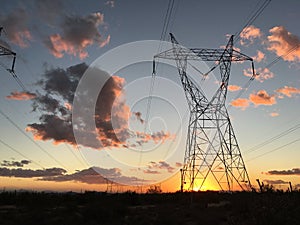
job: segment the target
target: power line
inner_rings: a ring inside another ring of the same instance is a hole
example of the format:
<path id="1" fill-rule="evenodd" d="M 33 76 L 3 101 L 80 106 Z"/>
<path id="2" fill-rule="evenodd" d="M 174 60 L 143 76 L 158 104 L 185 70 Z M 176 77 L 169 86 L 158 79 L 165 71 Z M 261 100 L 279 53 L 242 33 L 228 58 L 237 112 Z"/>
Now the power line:
<path id="1" fill-rule="evenodd" d="M 250 153 L 255 151 L 281 138 L 295 131 L 300 128 L 300 123 L 296 125 L 276 135 L 270 138 L 263 142 L 252 147 L 246 151 L 244 152 L 246 153 Z"/>
<path id="2" fill-rule="evenodd" d="M 21 156 L 37 165 L 43 169 L 44 169 L 46 168 L 42 166 L 42 165 L 26 156 L 22 153 L 7 143 L 0 139 L 0 143 L 1 143 L 8 148 Z"/>
<path id="3" fill-rule="evenodd" d="M 5 48 L 6 47 L 0 46 L 0 47 L 5 49 L 1 51 L 5 51 L 6 55 L 9 54 L 14 56 L 11 68 L 6 68 L 1 62 L 0 65 L 10 73 L 17 83 L 21 88 L 24 92 L 29 92 L 21 80 L 17 75 L 15 72 L 14 67 L 15 65 L 16 53 L 15 53 L 10 50 Z M 67 148 L 78 161 L 84 166 L 86 166 L 78 157 L 73 151 L 66 143 L 65 145 Z M 39 112 L 42 114 L 41 110 L 38 107 Z M 0 33 L 2 29 L 4 32 L 4 29 L 2 28 L 0 28 Z M 35 94 L 39 95 L 39 93 L 37 93 Z M 78 146 L 75 147 L 78 149 Z M 8 53 L 6 53 L 7 51 Z"/>
<path id="4" fill-rule="evenodd" d="M 249 18 L 247 22 L 244 25 L 240 31 L 235 33 L 234 38 L 233 44 L 234 44 L 240 39 L 240 35 L 246 27 L 247 27 L 253 23 L 269 4 L 272 1 L 270 0 L 265 0 L 263 4 L 256 10 L 254 14 L 252 13 L 255 9 L 252 11 L 248 17 Z M 219 64 L 211 67 L 205 74 L 206 75 L 208 75 L 210 73 L 220 65 L 221 64 Z M 258 3 L 255 8 L 259 5 Z"/>
<path id="5" fill-rule="evenodd" d="M 66 168 L 63 164 L 54 157 L 49 153 L 40 145 L 36 142 L 26 133 L 7 115 L 0 109 L 0 114 L 7 120 L 18 130 L 29 140 L 42 151 L 48 156 L 61 166 L 64 168 Z"/>
<path id="6" fill-rule="evenodd" d="M 270 151 L 264 153 L 253 158 L 252 158 L 246 162 L 252 161 L 256 159 L 264 156 L 268 154 L 272 153 L 281 149 L 288 146 L 293 144 L 299 141 L 300 141 L 300 137 L 299 139 L 294 140 L 288 143 L 274 149 Z"/>
<path id="7" fill-rule="evenodd" d="M 233 43 L 235 43 L 240 39 L 240 35 L 243 31 L 243 30 L 254 22 L 262 13 L 269 4 L 270 4 L 271 0 L 265 0 L 261 6 L 254 12 L 256 13 L 250 13 L 250 15 L 252 14 L 248 20 L 244 25 L 241 30 L 237 33 L 235 35 L 235 39 Z M 255 8 L 259 5 L 258 3 Z"/>
<path id="8" fill-rule="evenodd" d="M 296 46 L 290 48 L 287 52 L 277 57 L 264 67 L 262 70 L 266 69 L 270 69 L 273 66 L 278 62 L 283 59 L 283 58 L 287 56 L 299 48 L 300 46 L 298 43 L 297 45 L 294 45 Z"/>
<path id="9" fill-rule="evenodd" d="M 162 45 L 162 41 L 164 41 L 167 33 L 171 17 L 174 6 L 174 1 L 176 0 L 169 0 L 167 10 L 165 15 L 164 20 L 162 31 L 160 37 L 160 41 L 158 49 L 158 52 L 161 51 Z M 146 132 L 147 127 L 150 114 L 150 110 L 151 106 L 153 93 L 155 82 L 156 74 L 155 70 L 156 66 L 158 63 L 158 61 L 154 62 L 153 63 L 153 70 L 151 78 L 151 82 L 150 85 L 148 98 L 146 110 L 145 123 L 144 132 Z"/>
<path id="10" fill-rule="evenodd" d="M 287 56 L 299 48 L 299 45 L 297 45 L 291 48 L 285 53 L 273 59 L 271 62 L 261 69 L 262 72 L 265 69 L 269 69 L 285 57 Z M 238 94 L 232 101 L 233 101 L 241 97 L 244 92 L 248 89 L 252 81 L 258 76 L 259 76 L 259 73 L 254 73 L 256 74 L 253 74 L 249 81 L 243 86 L 241 90 Z M 230 104 L 229 108 L 231 106 Z"/>

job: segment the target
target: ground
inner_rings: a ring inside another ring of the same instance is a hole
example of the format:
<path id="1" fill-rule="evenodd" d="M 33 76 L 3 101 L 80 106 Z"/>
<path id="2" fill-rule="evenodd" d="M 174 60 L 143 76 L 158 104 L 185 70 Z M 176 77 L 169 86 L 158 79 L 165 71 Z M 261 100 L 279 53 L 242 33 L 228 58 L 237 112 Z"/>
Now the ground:
<path id="1" fill-rule="evenodd" d="M 211 224 L 216 225 L 220 224 L 225 225 L 281 225 L 288 224 L 290 225 L 299 224 L 300 218 L 300 192 L 279 192 L 256 193 L 250 192 L 224 193 L 212 192 L 176 193 L 146 194 L 139 194 L 130 192 L 118 194 L 101 193 L 97 192 L 73 193 L 52 193 L 30 192 L 4 192 L 0 193 L 0 224 L 11 225 L 19 224 L 26 225 L 36 224 L 43 225 L 51 225 L 53 224 L 66 225 L 70 224 L 75 225 L 79 224 L 90 225 L 106 224 L 115 225 L 149 225 L 153 224 L 164 225 L 174 225 L 178 224 L 183 225 L 207 225 Z"/>

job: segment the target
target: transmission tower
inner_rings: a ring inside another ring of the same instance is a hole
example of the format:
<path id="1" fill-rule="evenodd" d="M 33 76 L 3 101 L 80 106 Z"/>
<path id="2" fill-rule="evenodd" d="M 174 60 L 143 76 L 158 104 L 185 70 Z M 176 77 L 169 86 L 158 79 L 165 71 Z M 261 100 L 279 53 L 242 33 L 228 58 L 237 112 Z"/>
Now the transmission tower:
<path id="1" fill-rule="evenodd" d="M 205 49 L 195 48 L 189 49 L 180 45 L 171 33 L 172 48 L 154 56 L 154 60 L 157 58 L 175 60 L 181 81 L 189 107 L 190 113 L 186 146 L 183 168 L 181 170 L 181 191 L 185 190 L 192 191 L 195 187 L 199 190 L 203 188 L 206 181 L 216 183 L 219 189 L 226 191 L 237 190 L 249 190 L 251 186 L 249 178 L 233 128 L 230 119 L 225 103 L 230 75 L 231 61 L 251 61 L 254 75 L 254 68 L 253 59 L 233 49 L 233 36 L 231 36 L 228 43 L 224 49 Z M 215 66 L 209 72 L 220 66 L 220 72 L 221 78 L 220 85 L 211 99 L 208 99 L 203 91 L 190 77 L 186 72 L 189 60 L 194 60 L 216 62 Z"/>
<path id="2" fill-rule="evenodd" d="M 13 58 L 12 62 L 11 67 L 7 69 L 10 73 L 14 73 L 14 69 L 16 57 L 16 53 L 12 51 L 8 48 L 0 44 L 0 56 L 12 56 Z M 0 37 L 2 32 L 3 31 L 3 27 L 0 27 Z"/>

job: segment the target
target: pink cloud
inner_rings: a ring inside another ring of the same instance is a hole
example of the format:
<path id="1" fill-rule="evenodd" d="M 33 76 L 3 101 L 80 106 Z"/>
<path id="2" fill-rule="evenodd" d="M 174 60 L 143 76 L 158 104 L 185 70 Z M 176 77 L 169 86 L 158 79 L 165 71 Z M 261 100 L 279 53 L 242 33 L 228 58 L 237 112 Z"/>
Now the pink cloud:
<path id="1" fill-rule="evenodd" d="M 243 88 L 237 85 L 229 85 L 228 88 L 229 91 L 233 92 L 238 91 L 242 89 Z"/>
<path id="2" fill-rule="evenodd" d="M 293 95 L 300 94 L 300 88 L 298 89 L 294 87 L 284 86 L 285 87 L 276 90 L 276 92 L 284 95 L 288 97 L 292 97 Z"/>
<path id="3" fill-rule="evenodd" d="M 272 105 L 276 104 L 276 99 L 274 95 L 272 96 L 268 94 L 265 90 L 261 90 L 254 94 L 250 94 L 249 100 L 255 105 Z"/>
<path id="4" fill-rule="evenodd" d="M 249 100 L 244 98 L 240 98 L 233 100 L 230 104 L 235 107 L 242 108 L 240 109 L 245 110 L 249 105 Z"/>
<path id="5" fill-rule="evenodd" d="M 277 56 L 281 56 L 284 60 L 289 61 L 300 61 L 300 38 L 288 31 L 282 26 L 276 26 L 268 31 L 272 34 L 267 37 L 268 39 L 269 45 L 268 50 L 275 52 Z M 293 49 L 293 51 L 289 52 L 289 51 Z"/>
<path id="6" fill-rule="evenodd" d="M 274 73 L 273 73 L 267 68 L 258 68 L 256 71 L 257 76 L 256 74 L 255 78 L 256 80 L 262 83 L 263 82 L 266 80 L 268 80 L 274 77 Z M 252 69 L 250 68 L 243 70 L 243 74 L 248 77 L 252 77 L 253 73 L 252 74 Z"/>
<path id="7" fill-rule="evenodd" d="M 28 47 L 29 43 L 32 39 L 32 36 L 28 28 L 27 22 L 28 20 L 28 14 L 22 9 L 17 9 L 8 14 L 4 16 L 0 16 L 0 23 L 3 28 L 4 28 L 7 38 L 14 44 L 19 46 L 23 48 Z"/>
<path id="8" fill-rule="evenodd" d="M 13 100 L 28 100 L 36 98 L 38 96 L 34 93 L 28 92 L 23 91 L 25 92 L 21 92 L 16 91 L 12 92 L 11 93 L 11 94 L 5 97 L 8 99 Z"/>
<path id="9" fill-rule="evenodd" d="M 259 50 L 257 50 L 257 55 L 253 57 L 252 57 L 254 61 L 259 62 L 260 62 L 265 58 L 265 54 Z"/>
<path id="10" fill-rule="evenodd" d="M 240 41 L 241 45 L 247 45 L 248 43 L 252 44 L 256 38 L 258 38 L 262 36 L 261 30 L 258 28 L 252 25 L 249 26 L 244 28 L 240 35 L 241 40 Z"/>
<path id="11" fill-rule="evenodd" d="M 269 114 L 271 117 L 275 117 L 279 116 L 279 113 L 275 112 L 273 112 Z"/>

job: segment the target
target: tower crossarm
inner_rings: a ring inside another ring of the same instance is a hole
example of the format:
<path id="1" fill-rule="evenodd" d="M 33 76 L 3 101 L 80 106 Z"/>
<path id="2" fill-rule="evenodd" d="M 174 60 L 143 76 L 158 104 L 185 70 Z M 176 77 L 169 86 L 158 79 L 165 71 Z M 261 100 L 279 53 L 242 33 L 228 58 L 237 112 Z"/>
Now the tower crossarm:
<path id="1" fill-rule="evenodd" d="M 251 58 L 244 54 L 239 52 L 239 51 L 233 49 L 232 52 L 232 53 L 227 49 L 211 49 L 197 48 L 193 48 L 189 50 L 199 57 L 198 59 L 202 60 L 203 61 L 218 61 L 222 59 L 222 61 L 248 61 L 246 60 L 252 61 L 252 58 Z"/>
<path id="2" fill-rule="evenodd" d="M 12 56 L 13 58 L 12 65 L 10 69 L 8 69 L 8 70 L 13 72 L 14 70 L 15 63 L 16 57 L 16 53 L 11 50 L 10 49 L 6 47 L 1 44 L 0 45 L 0 56 Z M 1 33 L 3 29 L 4 28 L 0 27 L 0 36 L 1 34 Z"/>
<path id="3" fill-rule="evenodd" d="M 211 61 L 216 61 L 216 62 L 221 60 L 224 61 L 252 61 L 254 60 L 250 57 L 238 51 L 234 50 L 233 49 L 231 54 L 227 49 L 213 49 L 197 48 L 193 48 L 189 49 L 184 47 L 177 46 L 170 49 L 160 53 L 154 56 L 154 58 L 161 58 L 173 60 L 183 59 L 190 60 Z M 173 53 L 176 52 L 176 54 Z"/>

